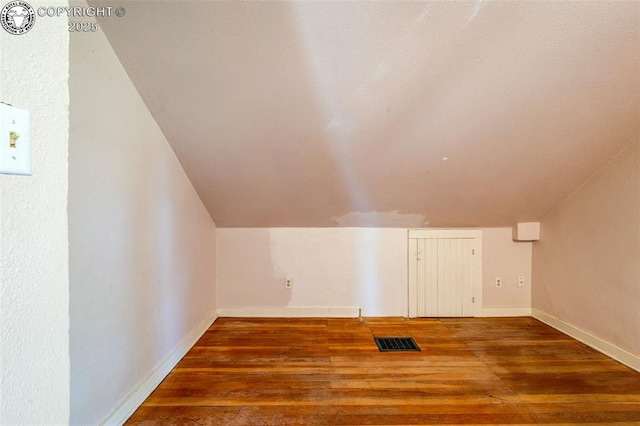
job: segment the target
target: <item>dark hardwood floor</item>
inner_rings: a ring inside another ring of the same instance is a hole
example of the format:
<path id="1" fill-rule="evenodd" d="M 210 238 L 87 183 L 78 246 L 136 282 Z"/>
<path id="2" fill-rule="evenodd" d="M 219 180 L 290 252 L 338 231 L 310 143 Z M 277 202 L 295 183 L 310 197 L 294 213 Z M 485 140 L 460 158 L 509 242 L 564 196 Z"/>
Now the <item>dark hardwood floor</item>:
<path id="1" fill-rule="evenodd" d="M 219 318 L 130 419 L 128 424 L 285 425 L 512 424 L 640 424 L 640 374 L 532 318 L 426 319 L 381 318 L 349 319 L 253 319 Z M 378 351 L 372 336 L 413 336 L 422 352 L 384 353 Z"/>

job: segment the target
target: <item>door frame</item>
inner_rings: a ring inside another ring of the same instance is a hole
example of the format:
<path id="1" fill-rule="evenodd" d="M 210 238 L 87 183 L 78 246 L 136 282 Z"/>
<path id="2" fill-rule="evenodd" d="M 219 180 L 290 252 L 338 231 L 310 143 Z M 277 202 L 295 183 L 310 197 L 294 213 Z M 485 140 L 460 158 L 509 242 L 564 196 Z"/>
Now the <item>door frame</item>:
<path id="1" fill-rule="evenodd" d="M 412 253 L 412 240 L 423 239 L 472 239 L 471 246 L 473 253 L 471 260 L 471 271 L 473 307 L 473 317 L 479 316 L 483 308 L 482 297 L 483 290 L 482 275 L 482 245 L 483 231 L 479 229 L 409 229 L 407 243 L 408 281 L 407 293 L 408 309 L 407 314 L 409 318 L 413 318 L 417 317 L 417 262 L 415 261 L 416 253 Z"/>

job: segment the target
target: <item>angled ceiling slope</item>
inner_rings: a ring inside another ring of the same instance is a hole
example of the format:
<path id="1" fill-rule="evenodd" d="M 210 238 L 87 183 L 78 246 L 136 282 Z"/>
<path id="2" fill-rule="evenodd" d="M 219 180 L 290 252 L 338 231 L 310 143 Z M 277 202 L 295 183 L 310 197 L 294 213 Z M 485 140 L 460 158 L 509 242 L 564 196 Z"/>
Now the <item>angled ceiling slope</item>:
<path id="1" fill-rule="evenodd" d="M 216 224 L 221 227 L 334 226 L 504 226 L 541 217 L 640 133 L 640 2 L 493 2 L 480 0 L 473 2 L 120 2 L 127 10 L 126 17 L 102 19 L 100 23 L 120 59 L 176 153 Z"/>

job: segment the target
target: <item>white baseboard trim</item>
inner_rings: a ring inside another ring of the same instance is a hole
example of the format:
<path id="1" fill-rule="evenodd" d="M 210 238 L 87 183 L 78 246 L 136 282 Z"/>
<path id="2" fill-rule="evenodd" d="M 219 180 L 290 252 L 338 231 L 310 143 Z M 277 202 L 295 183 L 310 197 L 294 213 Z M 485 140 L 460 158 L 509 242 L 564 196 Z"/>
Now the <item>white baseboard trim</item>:
<path id="1" fill-rule="evenodd" d="M 483 308 L 475 317 L 510 317 L 531 316 L 531 307 L 511 307 L 505 308 L 499 307 L 501 308 Z"/>
<path id="2" fill-rule="evenodd" d="M 197 341 L 215 321 L 219 317 L 215 314 L 204 320 L 191 330 L 188 334 L 161 363 L 154 368 L 150 374 L 137 385 L 134 389 L 121 403 L 101 424 L 104 425 L 123 425 L 135 411 L 171 371 Z"/>
<path id="3" fill-rule="evenodd" d="M 355 307 L 218 307 L 217 312 L 220 317 L 246 317 L 255 318 L 259 317 L 278 318 L 278 317 L 287 318 L 331 317 L 338 318 L 355 318 L 360 316 L 360 309 Z"/>
<path id="4" fill-rule="evenodd" d="M 532 308 L 532 316 L 537 319 L 546 324 L 568 335 L 598 351 L 639 372 L 640 372 L 640 357 L 600 338 L 595 336 L 557 318 L 535 308 Z"/>

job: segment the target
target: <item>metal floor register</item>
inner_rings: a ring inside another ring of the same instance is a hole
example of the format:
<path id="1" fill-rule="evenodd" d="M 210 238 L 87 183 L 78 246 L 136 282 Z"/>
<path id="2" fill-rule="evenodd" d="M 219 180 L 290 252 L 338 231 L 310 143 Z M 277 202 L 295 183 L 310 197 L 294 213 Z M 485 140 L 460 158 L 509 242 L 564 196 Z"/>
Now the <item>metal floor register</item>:
<path id="1" fill-rule="evenodd" d="M 380 352 L 392 352 L 417 351 L 421 351 L 417 344 L 412 337 L 373 337 L 378 347 Z"/>

